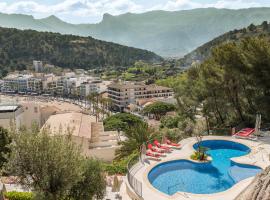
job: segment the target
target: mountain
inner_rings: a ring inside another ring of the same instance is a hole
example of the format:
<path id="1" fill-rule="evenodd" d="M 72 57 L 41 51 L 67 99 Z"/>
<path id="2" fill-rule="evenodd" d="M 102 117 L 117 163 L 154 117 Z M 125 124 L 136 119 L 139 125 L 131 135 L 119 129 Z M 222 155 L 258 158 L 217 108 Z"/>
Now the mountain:
<path id="1" fill-rule="evenodd" d="M 237 42 L 244 38 L 249 37 L 254 37 L 258 36 L 258 37 L 262 36 L 270 38 L 270 24 L 268 24 L 266 20 L 260 25 L 256 26 L 252 24 L 246 28 L 238 29 L 233 30 L 226 33 L 208 42 L 189 53 L 182 58 L 177 61 L 178 65 L 179 65 L 184 68 L 188 67 L 194 63 L 200 63 L 209 57 L 211 54 L 212 49 L 218 46 L 223 43 L 227 42 L 231 42 L 233 41 Z"/>
<path id="2" fill-rule="evenodd" d="M 22 70 L 31 65 L 33 60 L 40 60 L 64 68 L 78 68 L 89 69 L 116 66 L 129 66 L 136 62 L 134 61 L 142 60 L 148 62 L 162 61 L 162 58 L 151 52 L 121 45 L 94 39 L 91 37 L 83 37 L 71 35 L 62 35 L 58 33 L 40 32 L 29 30 L 22 30 L 6 28 L 0 28 L 0 76 L 4 76 L 8 71 L 15 70 Z"/>
<path id="3" fill-rule="evenodd" d="M 47 31 L 86 36 L 91 36 L 98 39 L 115 42 L 121 44 L 149 50 L 166 57 L 181 57 L 203 44 L 228 31 L 245 27 L 252 23 L 257 25 L 266 20 L 270 20 L 270 8 L 254 8 L 234 10 L 227 9 L 205 8 L 170 12 L 168 11 L 154 11 L 138 14 L 127 13 L 117 16 L 113 16 L 109 14 L 104 14 L 102 21 L 96 24 L 70 24 L 62 21 L 54 16 L 42 19 L 35 19 L 31 16 L 11 14 L 0 14 L 0 26 L 24 29 L 32 29 L 40 31 Z"/>

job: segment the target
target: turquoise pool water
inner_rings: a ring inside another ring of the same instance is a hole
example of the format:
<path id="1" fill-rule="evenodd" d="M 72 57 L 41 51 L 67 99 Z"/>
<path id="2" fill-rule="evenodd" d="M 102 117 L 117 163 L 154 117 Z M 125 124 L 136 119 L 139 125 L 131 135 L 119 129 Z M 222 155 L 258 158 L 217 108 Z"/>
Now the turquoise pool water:
<path id="1" fill-rule="evenodd" d="M 261 168 L 255 166 L 236 163 L 230 160 L 233 157 L 237 157 L 245 155 L 249 153 L 250 149 L 246 146 L 242 144 L 224 140 L 206 140 L 201 143 L 201 145 L 210 149 L 206 153 L 212 157 L 212 162 L 206 163 L 197 163 L 186 160 L 179 160 L 162 163 L 153 168 L 148 174 L 148 178 L 152 185 L 158 190 L 167 194 L 172 195 L 178 191 L 200 194 L 210 194 L 225 191 L 241 180 L 254 176 L 261 171 Z M 192 147 L 198 148 L 197 143 Z"/>

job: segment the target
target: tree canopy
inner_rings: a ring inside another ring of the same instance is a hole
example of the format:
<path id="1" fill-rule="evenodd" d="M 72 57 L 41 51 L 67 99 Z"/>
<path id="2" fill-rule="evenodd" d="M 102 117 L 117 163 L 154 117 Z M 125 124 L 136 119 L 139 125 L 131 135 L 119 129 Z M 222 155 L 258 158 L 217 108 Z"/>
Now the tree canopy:
<path id="1" fill-rule="evenodd" d="M 151 141 L 152 143 L 153 138 L 158 136 L 154 134 L 154 130 L 149 127 L 148 126 L 146 123 L 140 123 L 135 126 L 130 126 L 124 133 L 125 137 L 126 135 L 126 140 L 120 142 L 121 146 L 116 152 L 116 159 L 121 159 L 130 155 L 134 153 L 137 154 L 139 153 L 141 145 Z"/>
<path id="2" fill-rule="evenodd" d="M 105 130 L 111 131 L 110 130 L 120 131 L 124 131 L 131 127 L 133 127 L 138 124 L 144 123 L 141 118 L 135 115 L 128 113 L 118 113 L 109 117 L 104 120 L 104 126 Z"/>
<path id="3" fill-rule="evenodd" d="M 2 169 L 3 165 L 8 161 L 7 158 L 8 157 L 10 153 L 10 149 L 9 146 L 11 142 L 11 137 L 9 135 L 8 130 L 3 128 L 4 127 L 0 127 L 0 169 Z"/>
<path id="4" fill-rule="evenodd" d="M 211 126 L 234 126 L 240 123 L 244 123 L 247 125 L 254 125 L 256 113 L 261 113 L 264 121 L 270 121 L 270 108 L 269 104 L 270 98 L 270 85 L 269 81 L 270 73 L 270 43 L 267 37 L 246 38 L 238 42 L 225 43 L 214 49 L 210 58 L 200 65 L 194 66 L 178 77 L 174 83 L 175 96 L 177 100 L 177 104 L 178 110 L 181 116 L 185 116 L 193 120 L 197 114 L 207 117 Z"/>
<path id="5" fill-rule="evenodd" d="M 59 135 L 52 136 L 48 130 L 44 130 L 41 132 L 23 130 L 18 134 L 13 134 L 13 142 L 11 148 L 11 156 L 7 168 L 9 173 L 18 176 L 21 184 L 32 189 L 35 194 L 35 199 L 44 199 L 48 200 L 63 199 L 77 199 L 81 200 L 94 198 L 102 199 L 105 186 L 101 170 L 97 161 L 87 160 L 81 156 L 79 148 L 67 137 Z M 79 195 L 73 190 L 80 191 Z"/>
<path id="6" fill-rule="evenodd" d="M 159 102 L 155 102 L 152 104 L 148 105 L 143 109 L 143 113 L 146 114 L 153 114 L 158 121 L 162 116 L 166 115 L 167 112 L 173 111 L 175 110 L 175 106 L 172 104 L 161 102 L 157 101 Z"/>
<path id="7" fill-rule="evenodd" d="M 60 67 L 73 69 L 77 68 L 86 69 L 102 68 L 110 66 L 129 66 L 139 60 L 143 60 L 149 62 L 162 60 L 162 58 L 153 53 L 148 51 L 120 45 L 108 42 L 97 40 L 91 37 L 83 37 L 72 35 L 62 35 L 58 33 L 40 32 L 29 30 L 20 31 L 16 29 L 0 28 L 0 75 L 5 76 L 9 71 L 18 70 L 23 70 L 32 65 L 32 60 L 41 60 L 47 63 Z"/>

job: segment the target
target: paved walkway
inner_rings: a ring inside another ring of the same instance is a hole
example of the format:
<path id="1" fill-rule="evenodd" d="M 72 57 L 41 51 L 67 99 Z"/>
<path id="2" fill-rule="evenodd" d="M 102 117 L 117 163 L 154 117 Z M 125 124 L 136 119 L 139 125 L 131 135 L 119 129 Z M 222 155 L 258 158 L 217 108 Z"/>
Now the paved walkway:
<path id="1" fill-rule="evenodd" d="M 152 186 L 148 180 L 147 176 L 149 171 L 156 165 L 162 162 L 171 160 L 184 159 L 189 159 L 193 151 L 193 144 L 197 142 L 195 138 L 189 138 L 184 140 L 179 143 L 183 146 L 181 150 L 175 150 L 164 158 L 160 162 L 152 161 L 145 162 L 145 165 L 140 169 L 136 173 L 135 177 L 142 182 L 142 195 L 145 200 L 202 200 L 232 200 L 236 198 L 252 181 L 254 177 L 249 178 L 242 181 L 238 183 L 231 188 L 223 192 L 212 194 L 205 194 L 203 195 L 187 193 L 183 192 L 179 192 L 171 196 L 165 194 L 157 190 Z M 270 138 L 265 137 L 264 140 L 256 141 L 238 139 L 231 137 L 205 136 L 202 140 L 213 139 L 222 139 L 229 140 L 242 143 L 250 147 L 251 153 L 247 155 L 240 157 L 234 158 L 231 160 L 241 163 L 256 165 L 264 169 L 265 168 L 270 165 L 269 155 L 270 153 Z"/>

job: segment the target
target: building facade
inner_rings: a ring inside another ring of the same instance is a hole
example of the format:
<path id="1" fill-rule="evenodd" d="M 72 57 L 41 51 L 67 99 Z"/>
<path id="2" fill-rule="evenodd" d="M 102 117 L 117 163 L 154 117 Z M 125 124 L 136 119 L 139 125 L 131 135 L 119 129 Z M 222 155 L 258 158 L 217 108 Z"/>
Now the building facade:
<path id="1" fill-rule="evenodd" d="M 36 75 L 30 75 L 12 74 L 3 79 L 1 83 L 1 91 L 5 93 L 33 94 L 46 94 L 54 96 L 73 97 L 78 97 L 83 98 L 94 92 L 99 92 L 99 88 L 98 84 L 102 81 L 97 81 L 91 77 L 83 76 L 56 76 L 52 74 L 42 74 Z"/>
<path id="2" fill-rule="evenodd" d="M 34 60 L 33 63 L 33 65 L 35 72 L 43 72 L 44 71 L 43 66 L 43 65 L 42 61 L 40 61 Z"/>
<path id="3" fill-rule="evenodd" d="M 161 97 L 165 98 L 173 96 L 173 90 L 170 88 L 161 86 L 153 85 L 146 85 L 142 83 L 122 82 L 124 83 L 113 83 L 108 86 L 108 96 L 112 101 L 113 105 L 116 110 L 122 111 L 130 104 L 134 104 L 136 101 L 136 99 L 161 98 Z"/>

